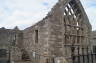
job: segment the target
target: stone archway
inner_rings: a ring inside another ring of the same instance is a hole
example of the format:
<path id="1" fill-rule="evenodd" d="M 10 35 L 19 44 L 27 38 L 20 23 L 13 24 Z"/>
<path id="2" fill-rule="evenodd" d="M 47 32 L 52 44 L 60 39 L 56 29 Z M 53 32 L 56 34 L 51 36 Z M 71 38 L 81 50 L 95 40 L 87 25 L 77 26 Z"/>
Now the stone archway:
<path id="1" fill-rule="evenodd" d="M 26 61 L 30 61 L 30 58 L 27 52 L 28 51 L 22 50 L 22 60 Z"/>

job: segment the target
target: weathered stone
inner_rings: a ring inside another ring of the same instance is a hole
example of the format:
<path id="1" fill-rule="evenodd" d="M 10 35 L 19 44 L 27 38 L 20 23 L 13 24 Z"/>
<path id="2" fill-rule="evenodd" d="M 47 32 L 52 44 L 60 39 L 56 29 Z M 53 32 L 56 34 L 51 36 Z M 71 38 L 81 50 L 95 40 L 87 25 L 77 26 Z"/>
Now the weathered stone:
<path id="1" fill-rule="evenodd" d="M 24 61 L 29 60 L 33 63 L 53 63 L 55 58 L 59 58 L 59 59 L 55 61 L 55 62 L 61 60 L 60 63 L 65 62 L 61 59 L 67 59 L 69 63 L 71 63 L 71 60 L 67 58 L 70 58 L 72 54 L 72 46 L 78 46 L 74 48 L 81 47 L 79 48 L 86 47 L 90 45 L 89 40 L 90 40 L 89 38 L 91 30 L 91 26 L 84 10 L 79 0 L 59 0 L 59 1 L 52 9 L 44 19 L 36 24 L 32 26 L 21 31 L 16 27 L 12 30 L 8 30 L 4 28 L 1 28 L 0 31 L 0 45 L 2 45 L 3 46 L 0 46 L 2 48 L 6 48 L 8 51 L 10 47 L 11 51 L 11 60 L 16 62 L 20 61 Z M 76 54 L 78 53 L 76 49 L 74 52 L 74 54 Z M 80 52 L 82 52 L 81 49 L 80 50 Z M 23 52 L 26 51 L 26 53 Z M 5 41 L 4 39 L 5 37 Z M 15 41 L 14 39 L 15 37 Z M 3 45 L 1 44 L 5 44 Z M 7 45 L 9 46 L 6 46 Z"/>

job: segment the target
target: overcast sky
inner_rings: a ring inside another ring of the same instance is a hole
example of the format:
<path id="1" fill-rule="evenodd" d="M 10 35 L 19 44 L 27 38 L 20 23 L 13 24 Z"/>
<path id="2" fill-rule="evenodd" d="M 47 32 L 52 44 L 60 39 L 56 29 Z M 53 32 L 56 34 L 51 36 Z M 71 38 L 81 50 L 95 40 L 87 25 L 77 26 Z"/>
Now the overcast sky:
<path id="1" fill-rule="evenodd" d="M 0 0 L 0 27 L 10 28 L 14 28 L 14 26 L 19 26 L 20 29 L 24 29 L 32 25 L 41 20 L 42 20 L 42 17 L 43 19 L 46 15 L 56 3 L 58 0 Z M 81 0 L 82 3 L 84 7 L 89 18 L 91 25 L 92 23 L 93 30 L 96 30 L 96 24 L 95 26 L 96 20 L 96 0 Z"/>

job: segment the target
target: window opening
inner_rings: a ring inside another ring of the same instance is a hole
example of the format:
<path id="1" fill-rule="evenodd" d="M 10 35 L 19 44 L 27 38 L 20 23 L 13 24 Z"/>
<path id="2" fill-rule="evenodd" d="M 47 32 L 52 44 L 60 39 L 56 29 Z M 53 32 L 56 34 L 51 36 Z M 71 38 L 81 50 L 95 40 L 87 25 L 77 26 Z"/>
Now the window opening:
<path id="1" fill-rule="evenodd" d="M 35 43 L 38 43 L 38 30 L 35 30 Z"/>

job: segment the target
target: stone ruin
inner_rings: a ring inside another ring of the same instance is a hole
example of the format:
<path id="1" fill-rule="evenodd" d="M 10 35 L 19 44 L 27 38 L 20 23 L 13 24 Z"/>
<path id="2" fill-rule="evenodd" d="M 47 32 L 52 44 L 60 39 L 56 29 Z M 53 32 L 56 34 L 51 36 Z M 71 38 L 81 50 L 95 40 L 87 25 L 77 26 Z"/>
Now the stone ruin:
<path id="1" fill-rule="evenodd" d="M 82 6 L 81 2 L 78 0 L 59 0 L 59 1 L 51 10 L 45 18 L 34 25 L 27 28 L 23 30 L 19 30 L 17 27 L 14 29 L 13 30 L 1 28 L 0 31 L 0 44 L 3 43 L 4 43 L 1 47 L 0 45 L 0 49 L 4 49 L 9 52 L 7 56 L 8 57 L 7 59 L 12 61 L 16 63 L 31 63 L 29 62 L 36 63 L 64 63 L 64 61 L 70 63 L 71 63 L 71 59 L 70 58 L 72 54 L 72 46 L 75 46 L 73 47 L 78 48 L 79 46 L 80 50 L 82 47 L 86 47 L 85 48 L 90 46 L 90 38 L 91 26 L 88 19 L 83 7 Z M 77 50 L 74 50 L 74 54 L 76 55 L 77 54 Z M 82 52 L 81 49 L 80 52 Z"/>

